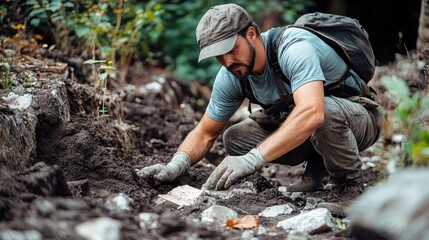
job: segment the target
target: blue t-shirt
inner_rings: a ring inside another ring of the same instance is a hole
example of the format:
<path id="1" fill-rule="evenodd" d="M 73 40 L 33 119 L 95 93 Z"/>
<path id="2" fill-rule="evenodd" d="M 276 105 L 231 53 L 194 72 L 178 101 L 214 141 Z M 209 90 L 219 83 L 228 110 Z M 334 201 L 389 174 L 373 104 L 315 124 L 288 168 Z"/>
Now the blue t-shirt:
<path id="1" fill-rule="evenodd" d="M 338 54 L 328 45 L 322 40 L 310 32 L 300 28 L 289 28 L 284 31 L 278 50 L 278 56 L 279 64 L 284 74 L 291 81 L 291 87 L 284 83 L 286 89 L 289 93 L 293 93 L 297 89 L 304 84 L 313 81 L 324 81 L 325 85 L 336 82 L 342 76 L 348 67 Z M 212 119 L 218 121 L 226 121 L 231 117 L 240 106 L 245 98 L 240 80 L 231 73 L 223 66 L 219 71 L 215 79 L 209 103 L 206 110 L 207 115 Z M 249 81 L 253 92 L 257 100 L 264 105 L 270 105 L 281 97 L 275 82 L 267 57 L 264 71 L 261 75 L 255 76 L 251 75 L 247 77 L 246 81 Z M 359 78 L 356 74 L 351 73 L 345 82 L 353 85 Z M 265 49 L 267 49 L 267 38 L 270 30 L 261 34 Z"/>

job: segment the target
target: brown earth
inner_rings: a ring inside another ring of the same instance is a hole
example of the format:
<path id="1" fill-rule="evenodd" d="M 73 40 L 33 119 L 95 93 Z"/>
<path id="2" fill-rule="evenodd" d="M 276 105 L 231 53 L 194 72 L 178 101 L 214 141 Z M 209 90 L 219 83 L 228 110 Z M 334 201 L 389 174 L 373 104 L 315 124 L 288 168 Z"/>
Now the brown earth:
<path id="1" fill-rule="evenodd" d="M 160 93 L 144 93 L 126 87 L 112 91 L 108 105 L 109 117 L 96 117 L 99 97 L 99 91 L 94 89 L 89 81 L 84 78 L 83 70 L 76 68 L 69 73 L 66 82 L 67 94 L 70 107 L 70 121 L 63 121 L 53 109 L 52 102 L 39 96 L 38 121 L 36 128 L 36 155 L 29 160 L 29 164 L 19 171 L 3 172 L 0 178 L 0 237 L 7 230 L 38 230 L 44 239 L 83 239 L 73 230 L 76 225 L 93 218 L 107 216 L 121 222 L 121 239 L 185 239 L 189 237 L 193 239 L 239 239 L 243 231 L 207 225 L 189 219 L 199 219 L 200 213 L 210 204 L 179 208 L 172 204 L 155 205 L 154 200 L 158 194 L 164 194 L 178 186 L 187 184 L 196 188 L 200 188 L 216 165 L 226 156 L 220 138 L 205 159 L 191 168 L 182 176 L 170 183 L 159 183 L 152 180 L 144 181 L 137 176 L 136 171 L 144 166 L 160 162 L 168 162 L 180 143 L 201 117 L 205 106 L 196 104 L 196 100 L 207 101 L 209 89 L 205 84 L 180 82 L 162 71 L 135 70 L 131 83 L 138 87 L 164 76 L 166 80 Z M 241 215 L 256 215 L 266 207 L 286 203 L 292 203 L 297 209 L 294 213 L 298 213 L 305 205 L 307 196 L 325 197 L 325 192 L 321 191 L 293 199 L 283 195 L 278 190 L 278 186 L 288 184 L 297 180 L 303 171 L 302 166 L 293 167 L 275 166 L 245 178 L 240 182 L 249 181 L 255 185 L 258 194 L 247 194 L 225 200 L 219 200 L 218 204 L 223 205 L 236 211 Z M 139 228 L 138 214 L 142 212 L 155 212 L 161 214 L 160 225 L 156 230 L 145 232 Z M 132 199 L 130 210 L 117 211 L 106 208 L 106 202 L 118 193 L 124 193 Z M 276 234 L 271 236 L 259 236 L 260 239 L 285 239 L 287 232 L 274 228 L 279 219 L 260 219 L 260 224 Z M 318 239 L 322 237 L 330 239 L 349 239 L 348 229 L 334 232 L 323 232 L 312 235 L 310 239 Z M 379 171 L 370 168 L 365 174 L 367 183 L 371 183 L 383 177 Z M 363 154 L 370 157 L 371 151 Z M 167 100 L 168 95 L 173 101 Z"/>

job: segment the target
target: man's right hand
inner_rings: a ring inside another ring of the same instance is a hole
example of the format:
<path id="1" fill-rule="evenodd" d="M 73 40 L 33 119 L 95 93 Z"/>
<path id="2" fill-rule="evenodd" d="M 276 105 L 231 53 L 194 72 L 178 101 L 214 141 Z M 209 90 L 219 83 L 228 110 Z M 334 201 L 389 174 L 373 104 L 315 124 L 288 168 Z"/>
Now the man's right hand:
<path id="1" fill-rule="evenodd" d="M 185 153 L 181 152 L 176 152 L 171 160 L 167 165 L 161 164 L 155 164 L 144 168 L 137 172 L 137 175 L 145 179 L 153 177 L 156 181 L 165 182 L 171 181 L 173 180 L 182 174 L 190 167 L 191 163 L 190 159 Z"/>

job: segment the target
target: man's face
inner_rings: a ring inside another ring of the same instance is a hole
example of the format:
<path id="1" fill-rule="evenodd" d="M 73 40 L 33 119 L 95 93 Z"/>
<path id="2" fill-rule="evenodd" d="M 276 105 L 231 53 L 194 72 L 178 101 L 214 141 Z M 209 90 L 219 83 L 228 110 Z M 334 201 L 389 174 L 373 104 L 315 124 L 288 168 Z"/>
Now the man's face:
<path id="1" fill-rule="evenodd" d="M 216 57 L 217 60 L 224 66 L 233 74 L 240 79 L 245 78 L 251 73 L 254 67 L 255 59 L 255 48 L 251 44 L 247 38 L 241 35 L 238 35 L 236 42 L 231 51 L 225 54 Z"/>

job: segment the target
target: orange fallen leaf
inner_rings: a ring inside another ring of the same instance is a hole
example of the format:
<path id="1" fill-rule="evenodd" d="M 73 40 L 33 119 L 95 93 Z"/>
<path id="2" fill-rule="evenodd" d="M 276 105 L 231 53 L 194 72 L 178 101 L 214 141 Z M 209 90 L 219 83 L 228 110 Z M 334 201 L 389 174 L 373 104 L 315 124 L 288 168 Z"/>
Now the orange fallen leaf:
<path id="1" fill-rule="evenodd" d="M 251 215 L 247 215 L 242 218 L 236 219 L 227 219 L 225 224 L 224 225 L 225 227 L 239 229 L 241 230 L 248 229 L 256 228 L 258 226 L 259 222 L 259 217 L 257 216 Z"/>

